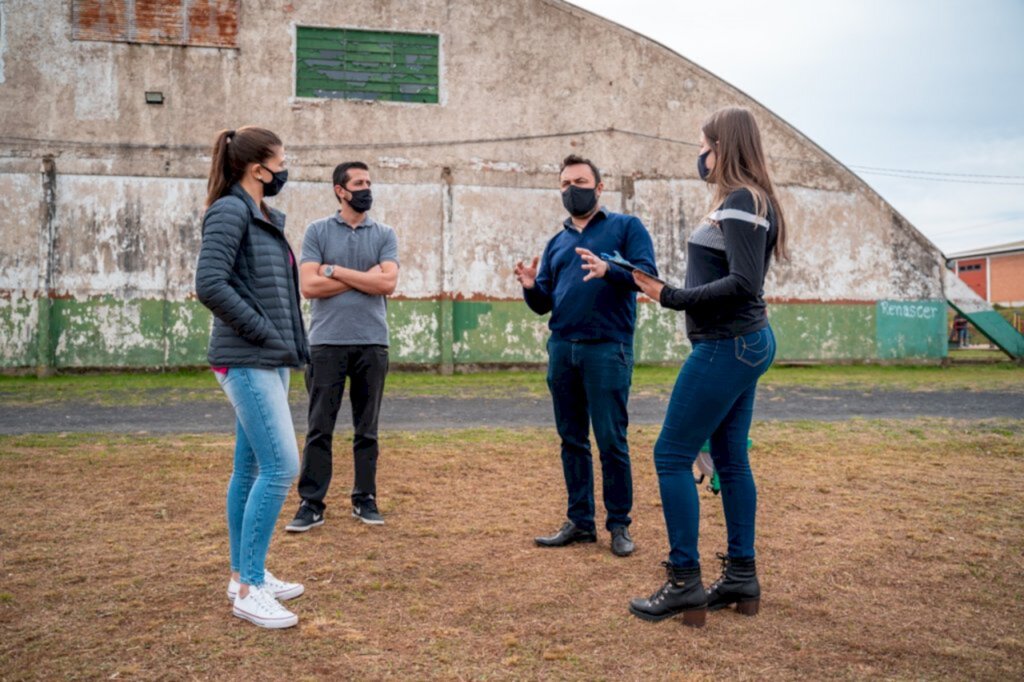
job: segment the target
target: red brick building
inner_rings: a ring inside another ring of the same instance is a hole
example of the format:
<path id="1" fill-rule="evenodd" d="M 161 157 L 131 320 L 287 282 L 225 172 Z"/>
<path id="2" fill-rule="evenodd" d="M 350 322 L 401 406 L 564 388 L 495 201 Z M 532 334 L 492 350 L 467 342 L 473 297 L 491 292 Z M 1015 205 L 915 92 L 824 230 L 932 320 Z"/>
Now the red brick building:
<path id="1" fill-rule="evenodd" d="M 980 296 L 990 303 L 1011 306 L 1024 306 L 1024 240 L 1011 243 L 949 254 L 948 263 L 958 276 Z"/>

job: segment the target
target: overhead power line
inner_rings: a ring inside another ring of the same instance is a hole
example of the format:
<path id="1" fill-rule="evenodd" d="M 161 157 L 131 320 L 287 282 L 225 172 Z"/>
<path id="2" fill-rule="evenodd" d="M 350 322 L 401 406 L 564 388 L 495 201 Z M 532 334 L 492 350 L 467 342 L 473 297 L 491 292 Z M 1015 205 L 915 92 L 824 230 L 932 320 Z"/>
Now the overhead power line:
<path id="1" fill-rule="evenodd" d="M 943 237 L 989 227 L 999 224 L 1019 222 L 1024 226 L 1024 216 L 1017 216 L 1013 217 L 999 219 L 979 224 L 949 228 L 945 228 L 938 231 L 930 231 L 929 236 L 933 238 L 939 237 Z"/>
<path id="2" fill-rule="evenodd" d="M 906 179 L 935 182 L 942 182 L 958 184 L 989 185 L 1016 186 L 1024 186 L 1024 178 L 1018 181 L 1010 180 L 991 180 L 971 179 L 967 177 L 944 177 L 925 175 L 916 175 L 894 171 L 872 170 L 862 170 L 850 165 L 851 169 L 858 173 Z"/>
<path id="3" fill-rule="evenodd" d="M 696 148 L 702 146 L 697 142 L 610 126 L 605 128 L 492 137 L 388 142 L 289 145 L 290 149 L 299 151 L 336 150 L 348 149 L 355 150 L 419 148 L 509 143 L 604 134 L 619 134 Z M 868 166 L 849 164 L 848 168 L 859 173 L 914 180 L 960 184 L 1024 186 L 1024 175 L 994 175 L 942 172 Z M 0 143 L 31 144 L 54 144 L 78 147 L 96 147 L 130 149 L 175 150 L 195 152 L 208 150 L 208 146 L 189 144 L 145 144 L 126 142 L 97 142 L 76 140 L 42 139 L 22 137 L 0 137 Z M 815 159 L 802 159 L 790 157 L 770 157 L 774 160 L 821 166 L 825 162 Z"/>
<path id="4" fill-rule="evenodd" d="M 966 173 L 959 173 L 902 169 L 868 166 L 850 163 L 849 168 L 858 170 L 888 172 L 894 172 L 918 175 L 963 178 L 996 179 L 1001 179 L 1024 180 L 1024 175 L 998 175 Z"/>

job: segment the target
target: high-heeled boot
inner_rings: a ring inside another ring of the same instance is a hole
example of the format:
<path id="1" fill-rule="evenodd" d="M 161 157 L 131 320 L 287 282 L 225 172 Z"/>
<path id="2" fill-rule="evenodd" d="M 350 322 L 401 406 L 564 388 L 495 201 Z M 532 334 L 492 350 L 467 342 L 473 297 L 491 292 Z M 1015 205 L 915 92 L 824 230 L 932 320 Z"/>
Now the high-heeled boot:
<path id="1" fill-rule="evenodd" d="M 722 575 L 707 588 L 708 609 L 714 611 L 735 604 L 737 612 L 743 615 L 753 616 L 758 613 L 761 593 L 756 573 L 755 559 L 731 558 L 719 552 L 718 557 L 722 563 Z"/>
<path id="2" fill-rule="evenodd" d="M 704 627 L 707 609 L 707 597 L 701 579 L 700 567 L 686 568 L 678 568 L 667 562 L 661 562 L 666 567 L 667 581 L 648 598 L 636 598 L 630 601 L 629 609 L 632 614 L 642 619 L 656 622 L 682 613 L 684 624 L 693 627 Z"/>

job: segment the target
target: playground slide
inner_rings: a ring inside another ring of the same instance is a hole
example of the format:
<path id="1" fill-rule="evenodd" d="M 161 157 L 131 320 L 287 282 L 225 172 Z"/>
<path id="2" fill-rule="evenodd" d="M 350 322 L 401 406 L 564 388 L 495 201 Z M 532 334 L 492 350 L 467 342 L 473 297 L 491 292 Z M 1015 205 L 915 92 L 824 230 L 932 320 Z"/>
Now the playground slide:
<path id="1" fill-rule="evenodd" d="M 1024 336 L 1000 315 L 991 305 L 972 290 L 953 272 L 946 269 L 944 282 L 946 298 L 951 307 L 966 318 L 986 337 L 999 348 L 1013 358 L 1018 360 L 1024 358 Z"/>

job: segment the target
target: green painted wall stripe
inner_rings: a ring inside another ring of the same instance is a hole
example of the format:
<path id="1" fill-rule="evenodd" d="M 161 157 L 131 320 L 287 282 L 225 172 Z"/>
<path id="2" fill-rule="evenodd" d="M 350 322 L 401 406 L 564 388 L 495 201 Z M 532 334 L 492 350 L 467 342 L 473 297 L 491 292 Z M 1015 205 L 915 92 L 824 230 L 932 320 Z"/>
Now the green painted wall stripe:
<path id="1" fill-rule="evenodd" d="M 775 332 L 778 346 L 777 360 L 825 360 L 836 359 L 847 360 L 877 358 L 875 305 L 794 303 L 790 304 L 775 304 L 768 307 L 770 321 Z"/>
<path id="2" fill-rule="evenodd" d="M 158 300 L 121 301 L 109 296 L 85 300 L 55 299 L 49 302 L 51 348 L 39 349 L 38 302 L 26 299 L 0 306 L 0 324 L 13 333 L 0 344 L 0 367 L 34 367 L 40 352 L 49 352 L 56 367 L 170 367 L 205 364 L 211 314 L 197 301 L 169 302 Z M 881 301 L 874 304 L 773 304 L 768 309 L 779 342 L 779 360 L 842 360 L 942 358 L 946 351 L 944 302 L 932 301 Z M 519 301 L 391 300 L 388 308 L 394 362 L 434 365 L 546 362 L 547 316 L 537 316 Z M 635 355 L 638 362 L 682 362 L 688 351 L 681 314 L 649 304 L 639 305 Z"/>
<path id="3" fill-rule="evenodd" d="M 947 303 L 943 300 L 922 301 L 879 301 L 876 305 L 876 333 L 877 357 L 881 359 L 920 358 L 940 358 L 946 356 L 948 349 L 946 330 L 946 317 Z"/>
<path id="4" fill-rule="evenodd" d="M 15 293 L 0 298 L 0 367 L 25 367 L 46 366 L 48 359 L 48 349 L 41 341 L 43 336 L 40 332 L 40 325 L 48 315 L 48 309 L 44 312 L 41 305 L 45 299 L 37 299 Z"/>

